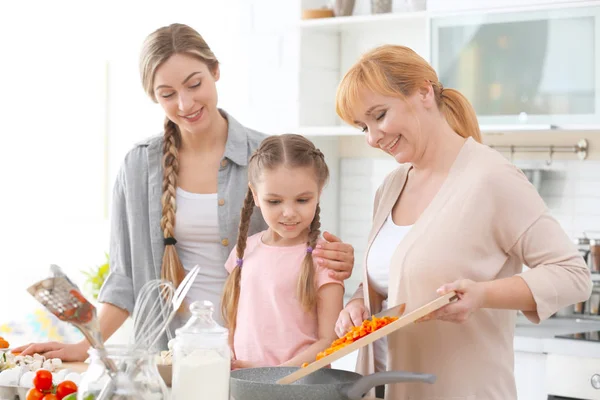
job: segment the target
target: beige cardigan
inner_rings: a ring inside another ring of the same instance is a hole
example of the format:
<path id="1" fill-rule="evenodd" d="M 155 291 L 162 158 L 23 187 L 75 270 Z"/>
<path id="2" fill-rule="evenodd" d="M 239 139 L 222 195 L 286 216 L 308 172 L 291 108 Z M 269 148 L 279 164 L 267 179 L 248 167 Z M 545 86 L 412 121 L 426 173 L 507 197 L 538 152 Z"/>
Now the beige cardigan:
<path id="1" fill-rule="evenodd" d="M 547 208 L 535 189 L 520 171 L 495 151 L 471 139 L 467 139 L 440 190 L 395 251 L 390 266 L 388 299 L 389 307 L 406 302 L 406 313 L 435 298 L 438 286 L 463 278 L 479 281 L 487 281 L 519 274 L 530 287 L 537 305 L 537 311 L 524 314 L 536 323 L 549 317 L 561 308 L 588 298 L 592 287 L 589 271 L 574 245 L 557 222 L 548 213 Z M 388 369 L 432 373 L 437 376 L 436 384 L 396 384 L 387 386 L 386 399 L 409 400 L 506 400 L 517 399 L 513 370 L 513 341 L 516 311 L 484 309 L 477 311 L 463 324 L 438 321 L 425 322 L 409 325 L 388 338 Z M 376 195 L 373 222 L 365 259 L 376 235 L 402 192 L 410 166 L 402 165 L 387 176 Z M 365 267 L 362 286 L 354 297 L 368 297 L 367 306 L 372 314 L 379 311 L 382 298 L 370 288 Z M 373 348 L 368 345 L 359 354 L 357 369 L 362 374 L 372 373 L 374 369 Z M 523 263 L 531 268 L 522 272 Z"/>

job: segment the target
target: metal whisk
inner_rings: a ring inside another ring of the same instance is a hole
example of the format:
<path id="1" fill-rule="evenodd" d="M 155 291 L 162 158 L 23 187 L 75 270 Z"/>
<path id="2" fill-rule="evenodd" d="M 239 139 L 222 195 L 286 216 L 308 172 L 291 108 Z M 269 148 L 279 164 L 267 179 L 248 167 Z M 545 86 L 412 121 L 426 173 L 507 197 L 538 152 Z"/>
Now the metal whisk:
<path id="1" fill-rule="evenodd" d="M 138 295 L 133 315 L 134 325 L 134 330 L 130 345 L 134 348 L 139 348 L 151 351 L 166 330 L 169 340 L 172 336 L 168 327 L 181 305 L 199 272 L 200 268 L 197 264 L 185 277 L 176 290 L 170 282 L 159 280 L 152 280 L 145 284 Z"/>
<path id="2" fill-rule="evenodd" d="M 151 347 L 162 330 L 173 308 L 173 298 L 175 293 L 175 289 L 171 282 L 159 280 L 151 280 L 144 285 L 140 291 L 137 298 L 132 317 L 133 321 L 133 331 L 130 340 L 130 347 L 133 349 L 141 349 L 152 351 Z"/>

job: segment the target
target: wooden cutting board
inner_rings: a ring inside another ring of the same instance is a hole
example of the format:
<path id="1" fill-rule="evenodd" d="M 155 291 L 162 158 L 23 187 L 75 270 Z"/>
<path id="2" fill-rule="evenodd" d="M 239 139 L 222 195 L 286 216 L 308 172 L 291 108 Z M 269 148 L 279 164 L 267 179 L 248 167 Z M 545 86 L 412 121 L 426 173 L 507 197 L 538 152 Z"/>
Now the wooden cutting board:
<path id="1" fill-rule="evenodd" d="M 399 318 L 395 321 L 360 339 L 346 346 L 323 358 L 295 371 L 277 382 L 280 384 L 290 384 L 310 374 L 359 349 L 410 324 L 432 312 L 448 304 L 456 299 L 456 292 L 450 292 Z"/>
<path id="2" fill-rule="evenodd" d="M 82 362 L 63 362 L 59 369 L 68 369 L 73 372 L 82 373 L 86 371 L 87 371 L 89 364 Z"/>

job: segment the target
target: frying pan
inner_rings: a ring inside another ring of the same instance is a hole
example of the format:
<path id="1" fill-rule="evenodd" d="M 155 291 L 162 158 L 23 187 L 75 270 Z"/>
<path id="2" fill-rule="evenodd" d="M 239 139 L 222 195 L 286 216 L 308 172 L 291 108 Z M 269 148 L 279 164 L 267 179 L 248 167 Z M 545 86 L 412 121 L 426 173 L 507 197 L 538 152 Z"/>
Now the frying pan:
<path id="1" fill-rule="evenodd" d="M 231 395 L 235 400 L 335 400 L 359 400 L 371 389 L 376 386 L 392 383 L 413 382 L 434 383 L 436 379 L 435 375 L 396 371 L 380 372 L 365 376 L 353 372 L 333 369 L 321 369 L 289 385 L 283 385 L 275 383 L 280 379 L 297 370 L 299 367 L 268 367 L 264 368 L 250 368 L 231 371 L 230 387 Z"/>

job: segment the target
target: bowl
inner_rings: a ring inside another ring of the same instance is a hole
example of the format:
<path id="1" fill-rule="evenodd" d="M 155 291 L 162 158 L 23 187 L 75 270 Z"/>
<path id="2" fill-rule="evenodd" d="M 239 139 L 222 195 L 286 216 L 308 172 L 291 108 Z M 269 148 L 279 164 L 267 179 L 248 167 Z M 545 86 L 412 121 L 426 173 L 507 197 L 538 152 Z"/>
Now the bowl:
<path id="1" fill-rule="evenodd" d="M 156 364 L 157 366 L 158 371 L 161 377 L 165 383 L 167 387 L 171 387 L 172 383 L 172 365 L 164 364 Z"/>

